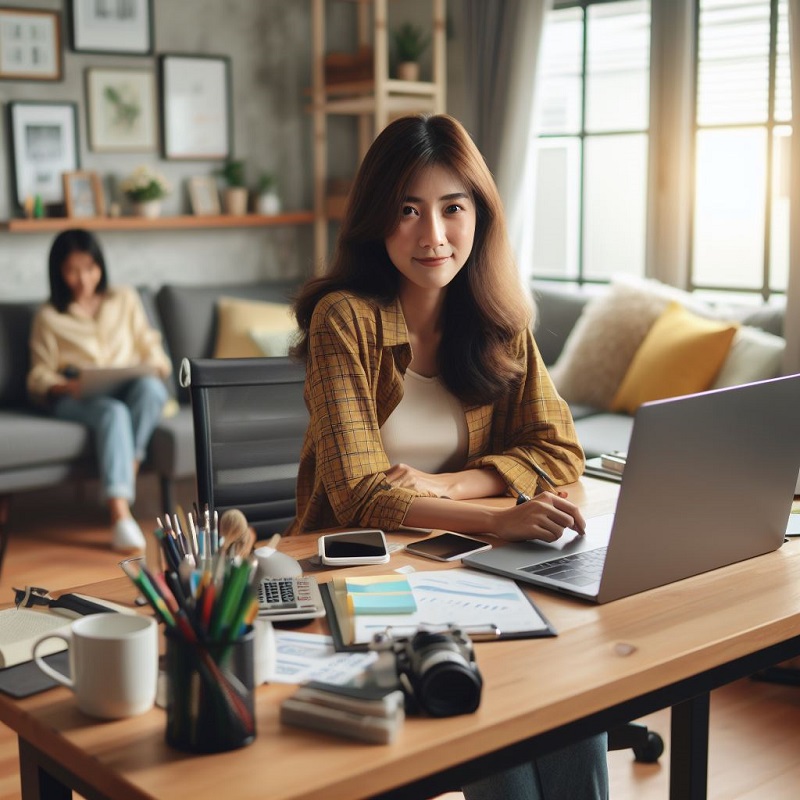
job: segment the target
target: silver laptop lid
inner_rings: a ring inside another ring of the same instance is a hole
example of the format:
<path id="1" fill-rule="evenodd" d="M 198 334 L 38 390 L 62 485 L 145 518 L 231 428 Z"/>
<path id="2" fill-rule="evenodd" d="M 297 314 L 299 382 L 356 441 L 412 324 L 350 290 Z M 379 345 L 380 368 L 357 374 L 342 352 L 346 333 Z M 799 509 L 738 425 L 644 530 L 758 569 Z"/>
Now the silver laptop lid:
<path id="1" fill-rule="evenodd" d="M 637 412 L 597 602 L 609 601 L 777 549 L 781 545 L 791 507 L 800 457 L 800 375 L 796 375 L 645 404 Z"/>

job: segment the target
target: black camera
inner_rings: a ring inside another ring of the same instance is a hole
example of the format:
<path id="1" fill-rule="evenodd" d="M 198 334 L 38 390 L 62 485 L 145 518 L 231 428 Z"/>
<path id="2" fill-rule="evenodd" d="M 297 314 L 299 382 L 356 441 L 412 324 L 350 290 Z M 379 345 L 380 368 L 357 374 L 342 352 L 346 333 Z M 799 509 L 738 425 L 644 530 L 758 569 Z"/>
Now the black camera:
<path id="1" fill-rule="evenodd" d="M 371 645 L 371 649 L 393 655 L 397 680 L 406 697 L 406 707 L 409 712 L 422 711 L 434 717 L 454 716 L 473 712 L 479 707 L 483 682 L 475 660 L 473 646 L 468 636 L 458 628 L 452 627 L 442 631 L 419 630 L 412 637 L 394 638 L 387 634 L 377 634 Z"/>

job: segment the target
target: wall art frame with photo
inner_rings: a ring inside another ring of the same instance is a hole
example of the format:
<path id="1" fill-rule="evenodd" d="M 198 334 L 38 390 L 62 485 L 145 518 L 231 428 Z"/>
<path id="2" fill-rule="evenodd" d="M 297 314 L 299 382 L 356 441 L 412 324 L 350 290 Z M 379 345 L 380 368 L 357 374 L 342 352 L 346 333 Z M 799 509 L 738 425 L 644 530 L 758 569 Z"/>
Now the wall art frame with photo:
<path id="1" fill-rule="evenodd" d="M 8 129 L 10 133 L 13 199 L 19 207 L 24 207 L 26 198 L 35 198 L 38 194 L 45 205 L 62 204 L 64 200 L 62 174 L 79 170 L 79 154 L 77 104 L 73 102 L 12 101 L 8 105 Z"/>
<path id="2" fill-rule="evenodd" d="M 209 176 L 195 176 L 188 179 L 188 189 L 191 207 L 193 215 L 198 216 L 219 215 L 221 210 L 218 187 L 215 179 Z"/>
<path id="3" fill-rule="evenodd" d="M 66 216 L 70 218 L 96 218 L 105 216 L 104 194 L 101 181 L 98 173 L 89 171 L 63 172 L 63 182 Z"/>
<path id="4" fill-rule="evenodd" d="M 40 9 L 30 9 L 0 7 L 0 80 L 54 81 L 61 81 L 63 77 L 63 54 L 61 44 L 61 16 L 59 12 Z"/>
<path id="5" fill-rule="evenodd" d="M 155 73 L 148 69 L 124 68 L 87 68 L 86 73 L 86 106 L 89 149 L 98 152 L 152 152 L 158 149 L 158 129 Z"/>
<path id="6" fill-rule="evenodd" d="M 153 0 L 112 0 L 100 3 L 95 0 L 69 0 L 69 23 L 71 48 L 76 52 L 100 54 L 118 54 L 147 56 L 153 54 L 154 30 L 154 17 Z"/>
<path id="7" fill-rule="evenodd" d="M 208 55 L 164 54 L 159 56 L 160 108 L 162 157 L 169 160 L 225 160 L 231 156 L 233 134 L 232 125 L 230 57 L 226 56 Z"/>

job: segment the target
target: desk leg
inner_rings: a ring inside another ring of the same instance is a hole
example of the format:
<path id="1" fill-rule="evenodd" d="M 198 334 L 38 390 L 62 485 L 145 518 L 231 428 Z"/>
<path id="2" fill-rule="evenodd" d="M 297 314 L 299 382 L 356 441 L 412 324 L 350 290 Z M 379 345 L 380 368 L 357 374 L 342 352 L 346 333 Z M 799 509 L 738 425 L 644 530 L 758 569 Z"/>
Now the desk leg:
<path id="1" fill-rule="evenodd" d="M 705 800 L 707 792 L 709 720 L 710 697 L 709 693 L 704 693 L 672 707 L 671 720 L 670 795 L 670 800 Z"/>
<path id="2" fill-rule="evenodd" d="M 38 751 L 29 743 L 19 738 L 19 755 L 21 790 L 22 800 L 72 800 L 72 790 L 47 772 L 40 762 Z"/>

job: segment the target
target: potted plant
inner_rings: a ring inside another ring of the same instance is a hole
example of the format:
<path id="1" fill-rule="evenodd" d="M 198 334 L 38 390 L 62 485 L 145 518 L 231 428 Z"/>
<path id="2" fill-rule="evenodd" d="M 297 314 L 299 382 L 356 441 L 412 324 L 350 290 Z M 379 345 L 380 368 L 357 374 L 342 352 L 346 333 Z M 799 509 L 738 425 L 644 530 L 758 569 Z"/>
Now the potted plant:
<path id="1" fill-rule="evenodd" d="M 159 216 L 161 209 L 161 200 L 171 192 L 171 186 L 164 176 L 147 165 L 141 165 L 120 183 L 120 188 L 124 195 L 133 205 L 134 214 L 150 218 Z"/>
<path id="2" fill-rule="evenodd" d="M 258 213 L 268 215 L 274 215 L 280 213 L 281 207 L 281 203 L 277 188 L 277 180 L 274 174 L 269 172 L 263 172 L 259 177 L 257 190 L 258 194 L 256 204 Z"/>
<path id="3" fill-rule="evenodd" d="M 420 26 L 406 22 L 394 30 L 392 34 L 397 65 L 396 70 L 397 77 L 402 80 L 414 81 L 419 80 L 419 58 L 428 46 L 430 42 L 430 35 L 426 34 Z"/>
<path id="4" fill-rule="evenodd" d="M 243 160 L 229 159 L 217 173 L 226 181 L 227 187 L 223 193 L 223 206 L 225 213 L 233 215 L 243 215 L 247 213 L 248 192 L 245 181 L 245 164 Z"/>

